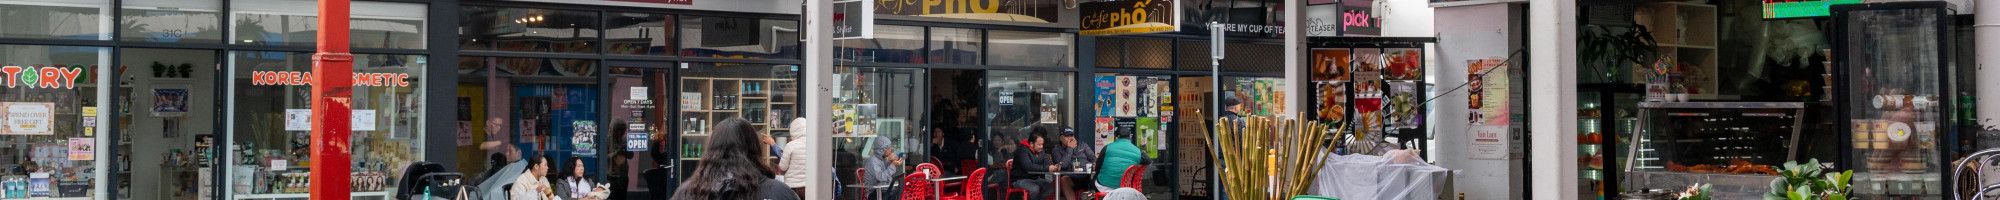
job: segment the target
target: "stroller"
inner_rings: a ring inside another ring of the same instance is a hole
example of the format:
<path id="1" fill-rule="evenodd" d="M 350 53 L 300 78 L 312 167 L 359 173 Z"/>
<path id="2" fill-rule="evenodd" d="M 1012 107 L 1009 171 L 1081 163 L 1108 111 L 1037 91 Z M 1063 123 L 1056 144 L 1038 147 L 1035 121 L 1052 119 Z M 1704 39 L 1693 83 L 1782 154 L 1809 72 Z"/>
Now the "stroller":
<path id="1" fill-rule="evenodd" d="M 428 162 L 418 162 L 407 166 L 403 175 L 404 179 L 398 182 L 397 189 L 394 197 L 398 200 L 452 200 L 473 199 L 477 197 L 476 187 L 465 184 L 464 175 L 456 172 L 450 172 L 440 164 Z"/>

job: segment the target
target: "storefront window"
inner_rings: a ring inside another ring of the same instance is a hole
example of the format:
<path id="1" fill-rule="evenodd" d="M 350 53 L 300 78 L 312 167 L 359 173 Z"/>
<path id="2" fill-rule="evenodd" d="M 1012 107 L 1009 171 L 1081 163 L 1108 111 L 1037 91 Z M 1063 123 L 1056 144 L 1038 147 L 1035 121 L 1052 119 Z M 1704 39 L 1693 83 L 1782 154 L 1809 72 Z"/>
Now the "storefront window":
<path id="1" fill-rule="evenodd" d="M 214 81 L 216 76 L 223 75 L 213 68 L 218 65 L 216 50 L 148 49 L 128 48 L 121 51 L 120 59 L 121 77 L 115 102 L 120 104 L 116 129 L 120 130 L 115 154 L 120 180 L 116 187 L 122 198 L 191 200 L 201 198 L 200 194 L 212 193 L 217 181 L 197 178 L 197 174 L 213 173 L 213 156 L 219 153 L 214 147 L 224 125 L 216 122 L 222 119 L 215 102 L 222 86 Z"/>
<path id="2" fill-rule="evenodd" d="M 127 0 L 122 3 L 119 31 L 123 31 L 120 39 L 130 41 L 205 43 L 221 43 L 224 31 L 219 28 L 221 21 L 220 15 L 222 4 L 221 0 Z"/>
<path id="3" fill-rule="evenodd" d="M 1262 77 L 1231 77 L 1225 76 L 1221 82 L 1225 98 L 1236 98 L 1241 104 L 1237 107 L 1226 107 L 1224 111 L 1233 112 L 1245 117 L 1255 116 L 1260 117 L 1275 117 L 1283 114 L 1285 104 L 1283 98 L 1288 93 L 1283 89 L 1284 78 Z"/>
<path id="4" fill-rule="evenodd" d="M 596 12 L 568 10 L 488 7 L 478 6 L 463 7 L 463 17 L 461 23 L 460 45 L 463 50 L 486 50 L 532 52 L 580 53 L 596 53 L 600 18 Z"/>
<path id="5" fill-rule="evenodd" d="M 786 59 L 798 59 L 799 41 L 801 30 L 797 21 L 791 20 L 701 16 L 686 16 L 681 19 L 681 43 L 687 46 L 681 50 L 680 56 L 692 57 L 737 58 Z"/>
<path id="6" fill-rule="evenodd" d="M 836 41 L 836 57 L 842 61 L 856 62 L 909 63 L 925 63 L 922 50 L 924 46 L 923 39 L 924 27 L 890 26 L 876 26 L 874 38 L 870 39 L 860 39 L 840 40 Z"/>
<path id="7" fill-rule="evenodd" d="M 801 116 L 797 95 L 800 70 L 796 65 L 745 64 L 739 63 L 688 63 L 680 72 L 683 76 L 680 80 L 680 109 L 678 134 L 681 138 L 679 147 L 687 148 L 688 152 L 678 154 L 681 158 L 679 172 L 681 178 L 690 175 L 701 154 L 701 145 L 705 144 L 712 125 L 726 119 L 741 118 L 750 121 L 755 129 L 771 135 L 779 142 L 788 141 L 789 122 L 794 118 Z"/>
<path id="8" fill-rule="evenodd" d="M 935 28 L 930 28 L 930 50 L 929 55 L 935 63 L 950 64 L 980 64 L 981 58 L 981 51 L 983 33 L 975 29 L 949 28 Z"/>
<path id="9" fill-rule="evenodd" d="M 316 2 L 311 0 L 279 0 L 275 1 L 231 1 L 233 35 L 232 44 L 244 44 L 278 46 L 309 46 L 315 44 L 318 27 Z M 350 46 L 356 48 L 381 48 L 422 49 L 427 8 L 423 4 L 356 1 L 352 3 Z"/>
<path id="10" fill-rule="evenodd" d="M 991 46 L 988 53 L 996 57 L 988 65 L 1012 66 L 1071 67 L 1074 59 L 1075 51 L 1072 47 L 1074 40 L 1074 35 L 1069 33 L 1004 31 L 995 30 L 989 32 Z"/>
<path id="11" fill-rule="evenodd" d="M 17 0 L 13 1 L 0 2 L 0 27 L 8 27 L 0 30 L 0 37 L 19 38 L 54 39 L 103 40 L 109 39 L 110 31 L 101 25 L 109 24 L 110 17 L 105 16 L 109 11 L 110 0 Z"/>
<path id="12" fill-rule="evenodd" d="M 1038 124 L 1052 124 L 1068 127 L 1071 123 L 1072 95 L 1073 73 L 1062 72 L 1003 71 L 996 70 L 988 72 L 985 93 L 986 116 L 990 116 L 987 120 L 987 140 L 996 141 L 1016 141 L 1026 138 L 1026 127 Z M 999 145 L 1004 149 L 1008 149 L 1012 142 L 1006 145 Z M 1020 149 L 1029 147 L 1013 147 L 1013 149 Z M 988 163 L 999 163 L 999 159 Z"/>
<path id="13" fill-rule="evenodd" d="M 111 113 L 98 110 L 99 87 L 95 78 L 107 63 L 107 48 L 95 47 L 0 45 L 0 70 L 11 71 L 17 70 L 41 76 L 6 76 L 7 85 L 0 89 L 0 118 L 6 121 L 6 129 L 0 129 L 0 143 L 6 144 L 0 151 L 0 166 L 6 166 L 6 170 L 0 170 L 0 177 L 12 184 L 19 184 L 28 187 L 9 191 L 25 191 L 19 198 L 34 197 L 85 198 L 93 192 L 95 173 L 104 172 L 94 168 L 97 161 L 110 159 L 96 159 L 95 144 L 104 141 L 96 133 L 98 116 L 107 116 Z"/>
<path id="14" fill-rule="evenodd" d="M 970 144 L 969 137 L 953 142 L 945 142 L 945 135 L 939 130 L 924 130 L 925 113 L 930 107 L 926 106 L 927 74 L 920 69 L 870 68 L 862 67 L 841 67 L 836 69 L 834 111 L 835 130 L 824 132 L 833 134 L 837 150 L 834 172 L 851 174 L 866 167 L 863 161 L 875 159 L 888 159 L 877 144 L 888 143 L 888 150 L 904 160 L 907 166 L 913 166 L 917 163 L 935 163 L 951 174 L 962 174 L 960 161 L 972 161 L 971 152 L 977 150 L 970 145 L 958 146 L 967 148 L 944 148 L 951 144 Z M 907 172 L 908 167 L 901 167 L 902 171 L 886 171 L 882 169 L 866 169 L 861 173 L 878 173 L 901 174 Z M 842 180 L 867 180 L 864 178 Z"/>
<path id="15" fill-rule="evenodd" d="M 233 180 L 227 182 L 237 196 L 243 198 L 282 198 L 303 197 L 309 187 L 284 183 L 303 180 L 308 172 L 311 118 L 310 95 L 311 83 L 302 81 L 312 70 L 311 53 L 289 52 L 257 52 L 243 51 L 230 53 L 232 99 L 229 142 L 233 145 L 226 172 Z M 423 57 L 404 55 L 364 55 L 355 55 L 354 75 L 356 80 L 350 103 L 352 115 L 351 156 L 355 196 L 384 196 L 399 179 L 404 166 L 422 160 L 424 135 L 422 118 Z M 196 147 L 203 147 L 210 138 L 196 137 Z"/>
<path id="16" fill-rule="evenodd" d="M 605 32 L 606 41 L 609 46 L 608 53 L 613 54 L 642 55 L 666 55 L 674 50 L 673 27 L 676 21 L 672 15 L 645 13 L 609 13 L 604 24 L 607 28 Z"/>

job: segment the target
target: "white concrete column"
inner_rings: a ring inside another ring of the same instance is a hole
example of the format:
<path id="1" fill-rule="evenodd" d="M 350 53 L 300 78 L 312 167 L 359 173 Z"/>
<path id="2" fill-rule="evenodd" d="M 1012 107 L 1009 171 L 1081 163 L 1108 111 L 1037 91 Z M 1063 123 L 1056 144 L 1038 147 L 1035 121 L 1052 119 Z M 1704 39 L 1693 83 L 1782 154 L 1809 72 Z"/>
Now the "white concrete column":
<path id="1" fill-rule="evenodd" d="M 1975 1 L 1972 6 L 1975 6 L 1975 36 L 1974 40 L 1977 66 L 1974 76 L 1968 76 L 1976 79 L 1977 115 L 1977 121 L 1978 125 L 1989 131 L 2000 129 L 2000 70 L 1994 67 L 2000 67 L 2000 2 L 1990 1 Z"/>
<path id="2" fill-rule="evenodd" d="M 805 0 L 806 8 L 804 12 L 805 26 L 804 70 L 805 78 L 805 118 L 811 122 L 811 130 L 831 130 L 832 96 L 831 88 L 834 84 L 832 73 L 834 69 L 832 54 L 833 45 L 832 34 L 832 0 Z M 838 187 L 831 183 L 833 175 L 832 169 L 833 153 L 832 136 L 823 132 L 806 137 L 808 148 L 812 150 L 807 161 L 810 169 L 789 169 L 793 170 L 810 170 L 807 174 L 807 193 L 803 199 L 835 199 L 831 189 Z"/>
<path id="3" fill-rule="evenodd" d="M 1284 21 L 1289 22 L 1283 27 L 1284 47 L 1284 83 L 1286 84 L 1283 88 L 1286 95 L 1284 101 L 1285 108 L 1281 114 L 1285 116 L 1296 117 L 1301 117 L 1309 102 L 1306 98 L 1311 91 L 1308 87 L 1308 68 L 1310 64 L 1306 59 L 1307 48 L 1306 16 L 1303 10 L 1307 3 L 1303 0 L 1284 1 L 1283 12 Z"/>
<path id="4" fill-rule="evenodd" d="M 1538 111 L 1530 113 L 1529 150 L 1530 173 L 1532 178 L 1530 199 L 1556 199 L 1565 200 L 1578 199 L 1581 192 L 1579 186 L 1577 127 L 1576 46 L 1577 0 L 1529 0 L 1529 47 L 1528 72 L 1530 110 Z"/>

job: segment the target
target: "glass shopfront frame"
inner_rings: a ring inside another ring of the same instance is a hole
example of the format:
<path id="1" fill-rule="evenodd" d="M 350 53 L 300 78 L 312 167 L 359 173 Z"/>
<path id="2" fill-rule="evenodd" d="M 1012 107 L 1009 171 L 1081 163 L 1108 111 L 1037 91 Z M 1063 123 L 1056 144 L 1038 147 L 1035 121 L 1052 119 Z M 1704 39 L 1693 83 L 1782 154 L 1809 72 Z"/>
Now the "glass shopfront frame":
<path id="1" fill-rule="evenodd" d="M 1213 86 L 1215 75 L 1211 70 L 1210 41 L 1205 37 L 1171 34 L 1154 34 L 1138 36 L 1104 36 L 1091 38 L 1091 53 L 1097 77 L 1114 77 L 1112 84 L 1118 84 L 1116 77 L 1162 77 L 1169 87 L 1163 92 L 1173 94 L 1171 103 L 1160 103 L 1160 107 L 1171 107 L 1162 110 L 1157 130 L 1162 133 L 1155 140 L 1160 142 L 1152 147 L 1164 147 L 1148 157 L 1151 162 L 1149 178 L 1166 179 L 1159 182 L 1148 183 L 1147 188 L 1167 188 L 1167 195 L 1147 194 L 1152 199 L 1198 199 L 1209 198 L 1213 191 L 1209 154 L 1201 151 L 1208 142 L 1201 139 L 1210 132 L 1210 120 L 1216 111 L 1212 96 L 1217 86 Z M 1238 98 L 1244 111 L 1268 111 L 1264 112 L 1244 112 L 1242 116 L 1274 117 L 1280 114 L 1284 101 L 1260 101 L 1256 99 L 1272 99 L 1273 94 L 1300 95 L 1269 84 L 1282 84 L 1282 58 L 1268 58 L 1283 55 L 1277 40 L 1253 38 L 1231 40 L 1220 70 L 1222 90 L 1237 93 L 1230 98 Z M 1105 112 L 1100 110 L 1091 113 L 1093 130 L 1101 135 L 1108 135 L 1120 128 L 1116 124 L 1124 116 L 1114 111 L 1107 124 Z M 1083 108 L 1104 108 L 1105 102 L 1092 102 Z M 1138 121 L 1134 128 L 1141 130 L 1153 130 L 1136 127 L 1146 124 Z M 1267 87 L 1256 87 L 1262 81 Z M 1252 89 L 1262 92 L 1240 92 Z M 1118 99 L 1110 107 L 1117 108 Z M 1165 112 L 1173 112 L 1170 118 Z M 1098 80 L 1091 80 L 1094 85 Z"/>

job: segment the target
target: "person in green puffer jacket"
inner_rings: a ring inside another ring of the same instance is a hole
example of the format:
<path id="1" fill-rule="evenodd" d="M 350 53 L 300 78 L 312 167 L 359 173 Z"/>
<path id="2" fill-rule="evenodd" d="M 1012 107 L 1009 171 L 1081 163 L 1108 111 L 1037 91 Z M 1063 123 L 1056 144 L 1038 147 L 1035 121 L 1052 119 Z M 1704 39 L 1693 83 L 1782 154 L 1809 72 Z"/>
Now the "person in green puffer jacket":
<path id="1" fill-rule="evenodd" d="M 1129 132 L 1121 132 L 1115 134 L 1111 143 L 1107 144 L 1103 151 L 1100 153 L 1096 180 L 1099 191 L 1111 191 L 1123 187 L 1132 187 L 1120 185 L 1121 178 L 1126 174 L 1125 170 L 1131 166 L 1135 165 L 1144 164 L 1143 151 L 1135 145 L 1131 139 L 1133 135 Z"/>

